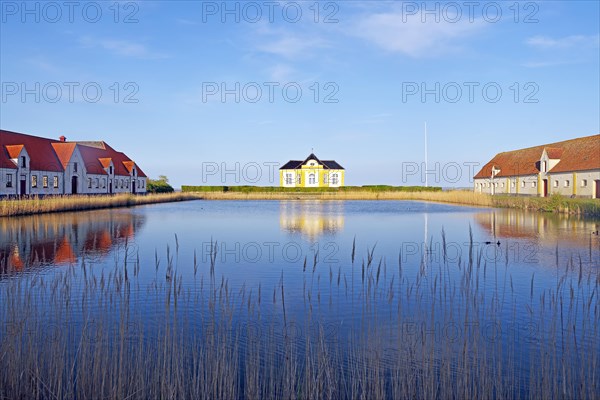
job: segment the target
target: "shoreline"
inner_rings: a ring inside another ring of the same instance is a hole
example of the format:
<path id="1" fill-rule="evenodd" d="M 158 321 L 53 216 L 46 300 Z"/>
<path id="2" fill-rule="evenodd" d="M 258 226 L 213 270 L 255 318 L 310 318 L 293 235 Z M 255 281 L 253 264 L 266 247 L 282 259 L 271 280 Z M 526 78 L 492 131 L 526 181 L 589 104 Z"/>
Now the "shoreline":
<path id="1" fill-rule="evenodd" d="M 600 200 L 590 199 L 574 199 L 558 196 L 546 198 L 532 197 L 492 196 L 463 190 L 433 192 L 369 191 L 311 192 L 216 192 L 181 192 L 161 194 L 136 195 L 126 194 L 110 196 L 70 196 L 18 199 L 5 199 L 0 201 L 0 217 L 22 216 L 48 213 L 82 211 L 101 209 L 129 207 L 143 205 L 196 200 L 301 200 L 342 201 L 346 200 L 365 201 L 390 200 L 405 201 L 421 201 L 472 207 L 507 208 L 538 212 L 547 212 L 600 218 Z"/>

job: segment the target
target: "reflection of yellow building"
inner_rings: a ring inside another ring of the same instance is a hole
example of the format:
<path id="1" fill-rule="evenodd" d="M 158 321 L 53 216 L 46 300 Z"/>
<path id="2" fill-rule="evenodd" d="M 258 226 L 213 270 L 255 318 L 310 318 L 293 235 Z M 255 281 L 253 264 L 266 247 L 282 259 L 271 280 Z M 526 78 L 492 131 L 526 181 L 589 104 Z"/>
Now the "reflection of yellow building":
<path id="1" fill-rule="evenodd" d="M 335 233 L 343 229 L 344 223 L 343 206 L 343 202 L 331 201 L 282 201 L 280 204 L 280 225 L 281 229 L 294 233 L 300 233 L 310 238 L 315 238 L 324 233 Z"/>

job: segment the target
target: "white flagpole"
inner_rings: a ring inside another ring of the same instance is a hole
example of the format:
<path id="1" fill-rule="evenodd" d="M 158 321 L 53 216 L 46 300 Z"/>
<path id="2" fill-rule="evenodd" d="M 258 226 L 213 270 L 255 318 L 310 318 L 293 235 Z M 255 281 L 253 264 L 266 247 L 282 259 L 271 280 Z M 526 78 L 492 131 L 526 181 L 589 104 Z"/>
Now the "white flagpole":
<path id="1" fill-rule="evenodd" d="M 425 187 L 428 187 L 428 154 L 427 131 L 427 122 L 425 122 L 424 130 L 425 144 Z"/>

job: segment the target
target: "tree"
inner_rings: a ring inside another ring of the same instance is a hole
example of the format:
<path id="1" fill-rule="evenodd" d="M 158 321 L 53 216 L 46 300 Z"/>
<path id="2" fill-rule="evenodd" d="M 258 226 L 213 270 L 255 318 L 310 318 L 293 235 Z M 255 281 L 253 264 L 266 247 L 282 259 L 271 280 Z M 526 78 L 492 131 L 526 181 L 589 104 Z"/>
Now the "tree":
<path id="1" fill-rule="evenodd" d="M 148 179 L 147 184 L 147 192 L 152 193 L 169 193 L 174 192 L 174 188 L 170 185 L 169 185 L 167 176 L 163 175 L 159 175 L 158 179 L 154 180 L 155 179 Z"/>

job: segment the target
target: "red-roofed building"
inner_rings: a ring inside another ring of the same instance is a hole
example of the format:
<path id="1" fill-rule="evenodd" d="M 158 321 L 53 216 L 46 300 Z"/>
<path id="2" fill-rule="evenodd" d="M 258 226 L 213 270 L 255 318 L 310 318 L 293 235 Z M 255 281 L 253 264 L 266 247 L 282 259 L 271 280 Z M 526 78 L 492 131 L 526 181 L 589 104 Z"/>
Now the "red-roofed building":
<path id="1" fill-rule="evenodd" d="M 3 130 L 0 130 L 0 196 L 23 195 L 101 194 L 126 193 L 145 193 L 147 177 L 137 164 L 123 153 L 115 150 L 103 141 L 95 142 L 68 142 L 64 136 L 56 140 Z"/>
<path id="2" fill-rule="evenodd" d="M 600 199 L 600 135 L 593 135 L 529 148 L 500 153 L 487 163 L 474 178 L 474 190 L 479 193 L 525 195 L 546 197 L 552 194 L 559 194 L 567 196 L 595 198 Z"/>

